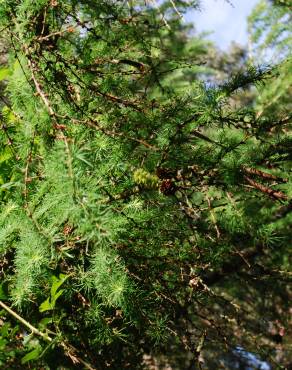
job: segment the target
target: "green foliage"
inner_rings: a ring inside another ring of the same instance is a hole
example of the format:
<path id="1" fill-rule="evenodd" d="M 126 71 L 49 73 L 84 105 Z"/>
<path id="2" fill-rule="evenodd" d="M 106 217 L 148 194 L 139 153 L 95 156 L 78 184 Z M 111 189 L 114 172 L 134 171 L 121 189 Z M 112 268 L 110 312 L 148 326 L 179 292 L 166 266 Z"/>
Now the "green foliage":
<path id="1" fill-rule="evenodd" d="M 13 328 L 10 322 L 5 322 L 7 323 L 2 324 L 0 330 L 0 365 L 4 367 L 10 359 L 17 356 L 17 348 L 13 348 L 12 341 L 19 328 L 16 324 Z"/>
<path id="2" fill-rule="evenodd" d="M 39 310 L 41 312 L 52 310 L 55 308 L 56 302 L 59 297 L 63 294 L 64 290 L 62 289 L 59 290 L 60 286 L 64 283 L 68 276 L 61 274 L 60 273 L 59 278 L 52 276 L 52 284 L 50 292 L 50 297 L 49 297 L 40 305 Z"/>
<path id="3" fill-rule="evenodd" d="M 38 359 L 41 352 L 41 347 L 37 346 L 37 347 L 25 355 L 21 360 L 21 364 L 25 364 L 30 361 L 32 361 Z"/>
<path id="4" fill-rule="evenodd" d="M 0 68 L 0 81 L 4 80 L 4 79 L 8 78 L 10 70 L 8 69 L 10 68 L 2 68 L 4 67 Z"/>
<path id="5" fill-rule="evenodd" d="M 26 319 L 14 330 L 6 314 L 3 318 L 0 346 L 9 348 L 0 360 L 12 368 L 20 364 L 40 368 L 146 368 L 145 356 L 150 354 L 160 360 L 164 352 L 168 361 L 187 368 L 187 358 L 195 362 L 204 355 L 207 365 L 213 356 L 219 358 L 227 345 L 232 349 L 239 344 L 252 351 L 256 342 L 271 352 L 274 346 L 271 336 L 274 329 L 259 323 L 263 310 L 273 312 L 273 325 L 288 325 L 287 247 L 291 231 L 291 176 L 289 169 L 291 158 L 290 117 L 286 109 L 290 89 L 287 77 L 290 58 L 273 67 L 247 66 L 245 58 L 234 73 L 212 87 L 203 80 L 214 72 L 215 65 L 203 66 L 209 43 L 198 37 L 188 38 L 189 26 L 181 24 L 181 14 L 198 2 L 180 1 L 161 1 L 156 7 L 145 1 L 30 1 L 10 0 L 0 3 L 0 18 L 5 28 L 4 36 L 11 47 L 11 55 L 0 76 L 5 78 L 6 103 L 1 106 L 0 167 L 0 247 L 3 278 L 1 298 Z M 23 325 L 32 330 L 33 334 L 22 334 L 22 345 L 14 338 Z M 287 347 L 283 346 L 281 361 L 287 363 Z M 243 94 L 252 91 L 247 101 Z"/>
<path id="6" fill-rule="evenodd" d="M 290 55 L 291 55 L 291 17 L 290 13 L 291 9 L 291 1 L 277 1 L 261 0 L 254 9 L 248 19 L 249 23 L 249 30 L 252 42 L 256 45 L 258 50 L 261 51 L 260 56 L 272 57 L 279 61 Z"/>

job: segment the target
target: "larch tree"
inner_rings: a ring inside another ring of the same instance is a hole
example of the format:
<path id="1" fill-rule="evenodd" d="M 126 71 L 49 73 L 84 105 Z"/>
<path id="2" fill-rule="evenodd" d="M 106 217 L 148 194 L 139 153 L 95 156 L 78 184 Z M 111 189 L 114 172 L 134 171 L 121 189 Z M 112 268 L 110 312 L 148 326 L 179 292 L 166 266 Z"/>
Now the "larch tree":
<path id="1" fill-rule="evenodd" d="M 204 78 L 210 71 L 208 64 L 208 43 L 199 37 L 188 38 L 188 27 L 180 20 L 187 9 L 198 6 L 197 1 L 145 1 L 8 0 L 0 2 L 1 36 L 3 45 L 9 45 L 9 55 L 0 71 L 3 84 L 1 101 L 0 212 L 1 296 L 0 361 L 5 369 L 149 369 L 151 360 L 180 369 L 211 368 L 225 362 L 223 354 L 240 347 L 258 354 L 277 366 L 289 364 L 288 306 L 291 277 L 287 247 L 291 236 L 291 193 L 289 165 L 291 158 L 291 137 L 288 130 L 292 120 L 284 105 L 289 93 L 286 88 L 280 108 L 273 115 L 263 102 L 279 81 L 283 64 L 271 67 L 251 66 L 247 60 L 241 68 L 223 82 L 205 83 Z M 247 101 L 237 98 L 248 89 L 253 89 L 254 98 Z"/>

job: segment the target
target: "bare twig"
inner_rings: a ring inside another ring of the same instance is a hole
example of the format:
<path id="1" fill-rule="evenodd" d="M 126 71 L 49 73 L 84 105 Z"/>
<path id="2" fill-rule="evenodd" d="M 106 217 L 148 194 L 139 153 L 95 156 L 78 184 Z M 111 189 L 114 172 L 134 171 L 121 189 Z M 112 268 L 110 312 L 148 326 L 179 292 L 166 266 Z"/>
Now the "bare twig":
<path id="1" fill-rule="evenodd" d="M 85 120 L 79 120 L 72 118 L 71 117 L 71 122 L 79 124 L 84 124 L 100 131 L 106 135 L 112 137 L 123 137 L 127 139 L 138 143 L 146 147 L 155 151 L 157 151 L 160 149 L 155 146 L 147 142 L 143 139 L 135 138 L 131 136 L 127 135 L 122 132 L 118 132 L 111 130 L 106 129 L 102 127 L 99 123 L 91 119 Z"/>
<path id="2" fill-rule="evenodd" d="M 248 174 L 255 175 L 260 177 L 264 179 L 277 181 L 280 182 L 288 182 L 288 179 L 279 177 L 276 176 L 266 172 L 253 168 L 247 167 L 243 167 L 243 171 Z"/>
<path id="3" fill-rule="evenodd" d="M 50 116 L 54 117 L 55 115 L 55 113 L 49 102 L 46 95 L 42 89 L 40 84 L 37 79 L 34 72 L 35 68 L 35 66 L 33 62 L 29 57 L 28 59 L 28 64 L 31 74 L 31 76 L 38 94 L 41 98 L 47 109 L 50 115 Z"/>
<path id="4" fill-rule="evenodd" d="M 218 240 L 221 236 L 220 231 L 218 227 L 215 215 L 212 209 L 211 202 L 209 198 L 210 197 L 206 197 L 210 213 L 212 222 L 213 222 L 217 235 Z"/>
<path id="5" fill-rule="evenodd" d="M 61 35 L 66 33 L 70 33 L 75 30 L 74 29 L 72 26 L 69 26 L 69 27 L 65 29 L 60 31 L 54 32 L 45 36 L 38 37 L 38 41 L 42 41 L 40 42 L 47 40 L 52 37 L 57 36 L 61 36 Z"/>
<path id="6" fill-rule="evenodd" d="M 253 187 L 259 190 L 263 193 L 268 195 L 271 197 L 276 199 L 277 200 L 288 200 L 288 198 L 285 194 L 280 191 L 277 191 L 267 187 L 253 180 L 247 176 L 244 176 L 245 180 Z"/>
<path id="7" fill-rule="evenodd" d="M 176 5 L 174 0 L 170 0 L 171 4 L 172 4 L 173 8 L 178 15 L 179 17 L 183 19 L 183 16 L 182 15 L 178 9 Z"/>
<path id="8" fill-rule="evenodd" d="M 23 318 L 20 316 L 8 306 L 4 303 L 5 302 L 0 301 L 0 306 L 4 309 L 11 315 L 19 321 L 24 325 L 31 330 L 31 332 L 41 337 L 45 340 L 51 342 L 53 339 L 46 334 L 40 331 Z"/>

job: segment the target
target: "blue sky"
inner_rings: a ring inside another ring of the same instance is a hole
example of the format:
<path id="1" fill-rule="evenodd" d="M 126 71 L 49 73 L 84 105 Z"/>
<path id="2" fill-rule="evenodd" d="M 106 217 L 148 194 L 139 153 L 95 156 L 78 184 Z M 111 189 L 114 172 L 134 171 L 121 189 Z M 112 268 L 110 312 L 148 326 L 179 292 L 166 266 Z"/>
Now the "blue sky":
<path id="1" fill-rule="evenodd" d="M 251 12 L 253 8 L 258 2 L 258 0 L 232 0 L 233 7 L 225 0 L 201 0 L 201 11 L 193 11 L 186 16 L 186 21 L 194 23 L 195 27 L 198 32 L 207 31 L 215 31 L 207 37 L 215 42 L 221 49 L 226 50 L 232 41 L 245 45 L 247 44 L 247 25 L 246 18 Z"/>

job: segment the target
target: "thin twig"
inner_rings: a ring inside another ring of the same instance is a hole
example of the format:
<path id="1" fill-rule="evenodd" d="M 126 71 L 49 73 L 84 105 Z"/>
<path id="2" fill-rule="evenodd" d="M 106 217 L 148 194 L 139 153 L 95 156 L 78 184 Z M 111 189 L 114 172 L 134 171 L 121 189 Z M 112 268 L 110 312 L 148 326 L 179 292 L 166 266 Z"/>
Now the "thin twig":
<path id="1" fill-rule="evenodd" d="M 34 71 L 35 69 L 34 63 L 32 62 L 30 58 L 28 58 L 28 65 L 31 73 L 32 79 L 36 88 L 38 94 L 41 98 L 47 109 L 50 115 L 50 116 L 54 117 L 55 115 L 55 113 L 50 104 L 47 98 L 38 81 L 36 78 Z"/>
<path id="2" fill-rule="evenodd" d="M 23 318 L 20 316 L 8 306 L 4 303 L 1 300 L 0 302 L 0 306 L 4 309 L 10 314 L 24 325 L 31 330 L 31 332 L 41 337 L 45 340 L 51 342 L 53 339 L 47 335 L 48 334 L 43 333 L 36 328 Z"/>
<path id="3" fill-rule="evenodd" d="M 183 17 L 179 10 L 178 9 L 176 5 L 174 0 L 170 0 L 171 3 L 175 11 L 179 17 L 183 19 Z"/>
<path id="4" fill-rule="evenodd" d="M 112 137 L 123 137 L 127 139 L 138 143 L 146 147 L 155 151 L 159 151 L 159 148 L 149 143 L 142 139 L 132 137 L 132 136 L 127 135 L 122 132 L 118 132 L 111 130 L 106 129 L 101 126 L 97 122 L 92 119 L 84 120 L 80 120 L 73 118 L 71 118 L 71 122 L 79 124 L 85 124 L 90 127 L 91 127 L 100 131 L 106 135 Z"/>
<path id="5" fill-rule="evenodd" d="M 211 202 L 209 198 L 210 197 L 206 197 L 210 213 L 211 217 L 213 223 L 217 234 L 217 238 L 219 239 L 221 235 L 220 232 L 219 228 L 218 227 L 215 215 L 212 209 Z"/>
<path id="6" fill-rule="evenodd" d="M 54 340 L 49 335 L 42 332 L 35 327 L 22 317 L 19 315 L 3 302 L 0 299 L 0 306 L 4 309 L 11 315 L 25 326 L 31 330 L 31 332 L 43 338 L 46 341 L 51 342 Z M 77 349 L 73 346 L 63 341 L 59 343 L 61 347 L 65 350 L 65 354 L 71 359 L 73 363 L 80 363 L 85 366 L 86 369 L 91 370 L 96 370 L 95 368 L 82 359 L 80 358 L 76 355 Z"/>
<path id="7" fill-rule="evenodd" d="M 45 36 L 38 37 L 38 39 L 37 40 L 42 42 L 43 41 L 47 40 L 52 37 L 57 36 L 61 36 L 61 35 L 66 33 L 66 32 L 70 33 L 75 29 L 71 26 L 69 26 L 69 27 L 65 29 L 60 31 L 54 32 Z"/>
<path id="8" fill-rule="evenodd" d="M 264 179 L 277 181 L 280 182 L 288 182 L 288 179 L 286 178 L 282 178 L 271 174 L 260 170 L 258 169 L 247 167 L 243 167 L 243 171 L 248 174 L 255 175 L 260 177 Z"/>
<path id="9" fill-rule="evenodd" d="M 247 176 L 244 176 L 245 180 L 253 187 L 259 190 L 263 193 L 268 195 L 271 197 L 276 199 L 277 200 L 288 200 L 288 198 L 285 194 L 280 191 L 277 191 L 267 187 L 253 180 Z"/>

